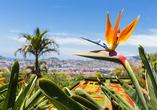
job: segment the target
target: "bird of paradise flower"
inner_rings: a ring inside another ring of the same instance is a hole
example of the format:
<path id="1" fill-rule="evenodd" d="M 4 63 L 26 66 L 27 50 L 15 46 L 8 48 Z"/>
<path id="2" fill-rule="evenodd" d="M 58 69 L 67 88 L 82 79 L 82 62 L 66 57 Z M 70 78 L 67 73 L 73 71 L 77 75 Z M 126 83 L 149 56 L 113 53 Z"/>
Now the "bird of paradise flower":
<path id="1" fill-rule="evenodd" d="M 103 47 L 107 50 L 115 50 L 119 43 L 126 41 L 130 36 L 132 33 L 139 19 L 140 15 L 132 22 L 120 32 L 119 25 L 122 14 L 124 9 L 123 9 L 121 13 L 118 14 L 116 23 L 114 28 L 112 30 L 112 27 L 111 22 L 109 17 L 109 13 L 107 13 L 107 22 L 105 35 L 108 46 L 107 46 L 104 42 L 102 46 L 100 43 L 100 41 L 96 42 L 82 37 L 80 38 L 84 38 L 83 39 L 88 41 L 94 43 Z M 118 35 L 119 32 L 119 37 Z"/>
<path id="2" fill-rule="evenodd" d="M 125 62 L 125 59 L 126 61 L 125 57 L 122 57 L 122 55 L 118 54 L 115 50 L 119 43 L 126 41 L 130 36 L 132 33 L 139 19 L 140 15 L 132 22 L 126 27 L 121 31 L 120 32 L 119 26 L 120 20 L 124 9 L 123 8 L 122 12 L 121 12 L 118 14 L 116 23 L 114 28 L 112 30 L 112 27 L 111 22 L 109 17 L 109 13 L 107 13 L 107 22 L 105 34 L 106 39 L 108 46 L 104 43 L 102 44 L 104 45 L 100 44 L 100 41 L 96 42 L 82 37 L 81 38 L 88 41 L 103 47 L 106 49 L 104 50 L 99 50 L 88 52 L 89 53 L 73 54 L 76 55 L 86 57 L 92 58 L 96 59 L 105 60 L 111 61 L 123 64 L 124 66 Z M 118 35 L 119 33 L 119 37 Z"/>
<path id="3" fill-rule="evenodd" d="M 146 102 L 142 92 L 139 84 L 128 62 L 124 56 L 120 54 L 118 54 L 115 50 L 119 43 L 126 41 L 130 36 L 135 28 L 136 25 L 139 19 L 140 15 L 132 22 L 121 31 L 120 32 L 119 25 L 120 21 L 123 11 L 124 10 L 118 14 L 116 23 L 114 28 L 112 30 L 112 27 L 111 22 L 109 17 L 109 13 L 107 13 L 107 22 L 105 34 L 106 39 L 108 46 L 105 43 L 101 44 L 100 45 L 100 41 L 96 42 L 82 37 L 84 39 L 88 41 L 96 44 L 101 46 L 105 48 L 105 50 L 97 50 L 85 53 L 77 54 L 73 54 L 79 56 L 86 57 L 94 59 L 104 60 L 108 61 L 115 62 L 122 64 L 127 71 L 133 83 L 138 95 L 140 98 L 140 102 L 142 103 L 143 109 L 147 110 Z M 119 33 L 119 37 L 118 35 Z"/>

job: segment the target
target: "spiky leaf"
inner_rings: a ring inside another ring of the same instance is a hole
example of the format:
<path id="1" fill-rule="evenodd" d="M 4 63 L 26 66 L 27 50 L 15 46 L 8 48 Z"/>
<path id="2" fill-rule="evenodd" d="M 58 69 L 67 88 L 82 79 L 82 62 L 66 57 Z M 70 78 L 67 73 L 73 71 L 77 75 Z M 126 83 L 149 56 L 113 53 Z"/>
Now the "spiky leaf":
<path id="1" fill-rule="evenodd" d="M 47 79 L 42 78 L 42 79 L 39 80 L 39 85 L 40 89 L 42 92 L 55 107 L 60 110 L 65 110 L 63 109 L 67 110 L 69 109 L 71 110 L 80 109 L 78 110 L 83 110 L 83 108 L 75 101 L 67 95 L 53 82 Z"/>
<path id="2" fill-rule="evenodd" d="M 125 110 L 130 110 L 128 109 L 133 110 L 135 109 L 128 103 L 128 102 L 115 92 L 112 90 L 106 87 L 107 86 L 100 85 L 100 86 L 102 90 L 109 99 L 111 101 L 112 101 L 111 98 L 112 96 L 118 104 Z"/>
<path id="3" fill-rule="evenodd" d="M 26 101 L 25 108 L 26 109 L 27 109 L 33 106 L 33 104 L 37 102 L 38 100 L 42 95 L 41 91 L 39 90 L 38 90 Z"/>
<path id="4" fill-rule="evenodd" d="M 98 107 L 98 108 L 103 109 L 101 106 L 101 104 L 100 106 L 98 102 L 96 102 L 96 100 L 92 98 L 89 94 L 80 88 L 76 88 L 75 92 L 77 96 L 78 95 L 81 96 L 88 100 Z"/>
<path id="5" fill-rule="evenodd" d="M 45 110 L 48 109 L 51 104 L 50 104 L 48 100 L 46 100 L 42 102 L 38 105 L 38 108 L 41 108 L 38 110 L 43 109 Z"/>
<path id="6" fill-rule="evenodd" d="M 13 109 L 15 109 L 15 110 L 21 107 L 25 101 L 25 99 L 29 92 L 31 90 L 37 79 L 37 75 L 36 77 L 34 77 L 30 83 L 26 86 L 22 92 L 18 95 L 14 106 Z"/>
<path id="7" fill-rule="evenodd" d="M 95 105 L 86 99 L 80 96 L 76 95 L 71 97 L 73 98 L 73 99 L 81 104 L 91 110 L 99 110 L 99 108 Z"/>
<path id="8" fill-rule="evenodd" d="M 119 79 L 117 79 L 117 80 L 122 87 L 127 93 L 134 102 L 136 106 L 140 109 L 142 109 L 142 105 L 136 91 L 127 84 Z M 147 102 L 146 102 L 148 106 L 148 108 L 149 110 L 153 110 L 154 108 L 148 103 L 150 103 L 147 99 Z"/>
<path id="9" fill-rule="evenodd" d="M 139 52 L 140 56 L 145 68 L 146 68 L 147 72 L 146 77 L 146 82 L 148 87 L 148 91 L 147 89 L 149 95 L 149 99 L 153 106 L 157 109 L 157 75 L 150 60 L 145 51 L 143 47 L 141 46 L 139 46 Z"/>
<path id="10" fill-rule="evenodd" d="M 11 75 L 9 83 L 7 92 L 4 102 L 3 106 L 3 110 L 6 110 L 11 107 L 14 106 L 16 95 L 16 91 L 18 83 L 19 68 L 19 64 L 17 60 L 14 62 L 14 65 L 12 67 Z"/>

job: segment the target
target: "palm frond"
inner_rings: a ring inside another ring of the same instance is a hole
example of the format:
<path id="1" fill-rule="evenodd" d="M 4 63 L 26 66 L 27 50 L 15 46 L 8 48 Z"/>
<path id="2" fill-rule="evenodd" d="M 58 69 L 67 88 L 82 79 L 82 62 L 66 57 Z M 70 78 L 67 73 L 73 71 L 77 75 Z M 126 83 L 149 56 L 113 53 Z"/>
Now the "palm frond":
<path id="1" fill-rule="evenodd" d="M 35 33 L 35 36 L 39 36 L 40 35 L 40 31 L 38 27 L 35 29 L 34 35 Z"/>
<path id="2" fill-rule="evenodd" d="M 31 35 L 27 34 L 21 33 L 19 37 L 18 38 L 18 39 L 23 38 L 27 39 L 26 40 L 26 42 L 31 42 Z"/>
<path id="3" fill-rule="evenodd" d="M 20 48 L 14 52 L 15 57 L 18 51 L 19 52 L 21 53 L 22 48 Z"/>
<path id="4" fill-rule="evenodd" d="M 25 67 L 25 71 L 27 69 L 31 69 L 32 71 L 33 68 L 34 67 L 29 65 Z"/>
<path id="5" fill-rule="evenodd" d="M 38 55 L 40 56 L 44 54 L 44 53 L 51 52 L 57 52 L 55 53 L 59 54 L 59 51 L 55 49 L 47 49 L 43 51 Z"/>
<path id="6" fill-rule="evenodd" d="M 49 30 L 44 30 L 39 36 L 41 40 L 42 38 L 48 31 Z M 45 35 L 45 37 L 46 37 L 46 36 Z"/>
<path id="7" fill-rule="evenodd" d="M 39 61 L 39 65 L 45 64 L 46 66 L 47 64 L 47 63 L 44 59 L 43 61 Z"/>
<path id="8" fill-rule="evenodd" d="M 41 72 L 46 72 L 47 74 L 48 68 L 48 67 L 44 65 L 41 69 Z"/>
<path id="9" fill-rule="evenodd" d="M 43 40 L 46 44 L 56 46 L 58 49 L 59 46 L 55 40 L 53 39 L 51 39 L 44 37 Z"/>

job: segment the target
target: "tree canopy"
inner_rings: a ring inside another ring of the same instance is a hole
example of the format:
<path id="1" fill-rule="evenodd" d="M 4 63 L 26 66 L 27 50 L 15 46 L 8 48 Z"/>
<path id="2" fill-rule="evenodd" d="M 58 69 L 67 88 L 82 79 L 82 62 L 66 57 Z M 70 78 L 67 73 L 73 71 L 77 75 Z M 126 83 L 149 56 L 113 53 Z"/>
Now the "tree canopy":
<path id="1" fill-rule="evenodd" d="M 33 54 L 35 57 L 35 63 L 36 61 L 35 67 L 37 71 L 38 67 L 38 58 L 42 55 L 48 52 L 55 52 L 59 54 L 58 47 L 59 47 L 57 43 L 52 39 L 48 38 L 45 34 L 49 31 L 47 30 L 42 31 L 44 32 L 40 32 L 39 28 L 37 26 L 36 30 L 35 30 L 33 35 L 27 34 L 22 33 L 20 37 L 18 38 L 25 38 L 26 42 L 26 44 L 22 47 L 15 51 L 15 56 L 17 53 L 18 52 L 22 53 L 25 58 L 28 55 L 26 54 L 31 54 L 29 55 Z M 41 77 L 41 74 L 36 71 L 37 76 L 40 77 Z M 54 47 L 51 47 L 52 46 Z"/>

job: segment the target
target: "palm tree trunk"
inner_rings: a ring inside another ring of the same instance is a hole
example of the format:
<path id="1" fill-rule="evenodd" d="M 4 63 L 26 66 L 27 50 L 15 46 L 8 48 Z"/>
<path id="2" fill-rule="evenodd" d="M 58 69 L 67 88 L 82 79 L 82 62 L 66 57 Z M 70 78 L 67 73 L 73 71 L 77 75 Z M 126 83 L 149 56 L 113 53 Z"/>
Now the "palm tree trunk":
<path id="1" fill-rule="evenodd" d="M 37 77 L 39 77 L 38 68 L 38 55 L 36 55 L 36 66 L 35 64 L 36 69 L 36 73 Z"/>

